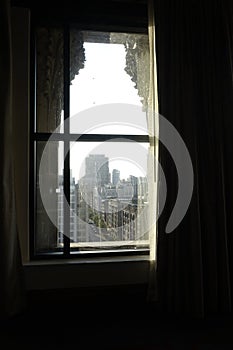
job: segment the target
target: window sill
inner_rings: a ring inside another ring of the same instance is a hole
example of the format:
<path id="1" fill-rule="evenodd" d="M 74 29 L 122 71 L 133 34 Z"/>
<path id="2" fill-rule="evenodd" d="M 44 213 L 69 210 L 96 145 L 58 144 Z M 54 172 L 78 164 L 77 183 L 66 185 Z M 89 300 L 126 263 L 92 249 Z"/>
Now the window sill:
<path id="1" fill-rule="evenodd" d="M 123 256 L 76 259 L 38 260 L 31 261 L 24 264 L 26 290 L 41 290 L 46 289 L 69 288 L 108 286 L 134 284 L 143 284 L 148 283 L 149 263 L 149 255 L 137 255 L 133 256 Z"/>
<path id="2" fill-rule="evenodd" d="M 122 262 L 143 261 L 147 261 L 149 260 L 149 256 L 150 255 L 147 254 L 143 255 L 136 255 L 112 256 L 106 257 L 108 256 L 101 257 L 79 258 L 73 259 L 75 258 L 67 259 L 48 259 L 32 260 L 23 264 L 26 268 L 26 266 L 51 265 L 65 265 L 69 264 L 73 265 L 80 264 L 94 264 L 99 263 L 97 264 L 105 263 Z"/>

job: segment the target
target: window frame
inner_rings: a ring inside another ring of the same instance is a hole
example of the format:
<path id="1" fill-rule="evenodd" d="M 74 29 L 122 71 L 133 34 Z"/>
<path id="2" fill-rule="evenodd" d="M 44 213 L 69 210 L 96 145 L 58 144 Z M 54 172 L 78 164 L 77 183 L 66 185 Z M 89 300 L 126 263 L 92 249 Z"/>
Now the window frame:
<path id="1" fill-rule="evenodd" d="M 148 28 L 144 26 L 139 26 L 136 28 L 130 28 L 121 24 L 118 26 L 91 24 L 87 22 L 81 23 L 74 22 L 70 20 L 60 20 L 52 21 L 37 19 L 32 17 L 31 24 L 31 56 L 30 79 L 31 83 L 30 100 L 30 121 L 30 161 L 29 206 L 29 216 L 30 220 L 29 225 L 30 229 L 29 240 L 29 250 L 30 260 L 77 259 L 102 257 L 127 256 L 149 255 L 149 249 L 129 249 L 98 251 L 99 250 L 78 253 L 78 251 L 71 253 L 70 240 L 64 233 L 64 248 L 55 252 L 36 253 L 35 248 L 36 222 L 36 147 L 37 141 L 48 141 L 53 133 L 40 132 L 36 132 L 36 52 L 35 33 L 36 27 L 40 25 L 59 26 L 63 26 L 64 44 L 64 50 L 63 54 L 64 62 L 63 70 L 64 120 L 67 126 L 63 133 L 53 134 L 53 141 L 64 141 L 64 154 L 67 154 L 64 163 L 64 194 L 69 204 L 70 202 L 70 180 L 69 143 L 73 141 L 80 142 L 101 142 L 113 139 L 120 138 L 121 142 L 134 141 L 141 143 L 149 143 L 149 135 L 107 134 L 83 134 L 71 133 L 69 129 L 70 105 L 70 45 L 70 30 L 72 26 L 81 31 L 85 30 L 90 31 L 98 31 L 139 34 L 148 34 Z M 66 219 L 68 216 L 64 214 L 64 232 L 69 231 L 70 221 Z"/>

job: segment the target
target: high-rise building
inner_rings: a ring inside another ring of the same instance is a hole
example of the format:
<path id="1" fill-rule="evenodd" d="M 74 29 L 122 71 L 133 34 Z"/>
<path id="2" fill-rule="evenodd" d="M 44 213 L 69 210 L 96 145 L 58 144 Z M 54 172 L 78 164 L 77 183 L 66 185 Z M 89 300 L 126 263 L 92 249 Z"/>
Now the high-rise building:
<path id="1" fill-rule="evenodd" d="M 112 174 L 112 183 L 115 187 L 117 184 L 120 180 L 120 171 L 117 169 L 113 169 Z"/>
<path id="2" fill-rule="evenodd" d="M 132 175 L 130 175 L 129 178 L 130 183 L 132 184 L 133 190 L 133 199 L 134 203 L 138 201 L 138 178 Z"/>
<path id="3" fill-rule="evenodd" d="M 104 185 L 109 183 L 110 182 L 109 163 L 109 159 L 103 154 L 90 154 L 85 160 L 85 176 L 89 178 L 96 177 L 98 186 L 104 186 Z"/>

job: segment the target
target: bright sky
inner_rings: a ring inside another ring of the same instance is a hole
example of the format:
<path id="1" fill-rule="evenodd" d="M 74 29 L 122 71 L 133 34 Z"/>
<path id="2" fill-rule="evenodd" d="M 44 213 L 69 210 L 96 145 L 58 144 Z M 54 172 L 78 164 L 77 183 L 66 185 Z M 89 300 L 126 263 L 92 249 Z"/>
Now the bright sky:
<path id="1" fill-rule="evenodd" d="M 85 62 L 85 68 L 80 70 L 79 73 L 72 82 L 70 89 L 70 113 L 71 117 L 86 109 L 108 103 L 126 103 L 141 106 L 140 98 L 129 75 L 124 70 L 126 64 L 125 57 L 126 53 L 123 45 L 116 44 L 84 43 L 86 61 Z M 130 161 L 130 152 L 121 151 L 117 159 L 115 156 L 114 146 L 109 152 L 109 144 L 105 142 L 104 146 L 99 143 L 75 142 L 72 146 L 70 154 L 70 162 L 73 176 L 78 180 L 83 175 L 85 161 L 85 157 L 90 153 L 105 154 L 109 157 L 109 162 L 110 174 L 114 168 L 120 170 L 121 179 L 126 178 L 130 175 L 139 176 L 146 176 L 143 166 L 134 159 Z M 83 121 L 77 117 L 70 120 L 70 131 L 76 133 L 80 132 L 80 126 Z M 114 129 L 118 133 L 135 133 L 135 129 L 129 126 L 115 126 Z M 96 121 L 98 131 L 92 133 L 111 133 L 111 126 L 99 127 L 101 120 Z M 128 147 L 126 143 L 123 147 Z M 146 159 L 146 150 L 144 152 Z"/>
<path id="2" fill-rule="evenodd" d="M 129 75 L 124 70 L 126 65 L 125 56 L 126 54 L 124 46 L 119 44 L 93 43 L 84 43 L 86 61 L 85 62 L 85 68 L 80 70 L 80 72 L 72 82 L 70 93 L 70 102 L 71 100 L 70 113 L 72 116 L 81 111 L 94 106 L 109 103 L 114 103 L 118 102 L 125 103 L 130 103 L 138 105 L 141 105 L 140 99 L 132 81 Z M 73 131 L 71 126 L 71 132 Z"/>

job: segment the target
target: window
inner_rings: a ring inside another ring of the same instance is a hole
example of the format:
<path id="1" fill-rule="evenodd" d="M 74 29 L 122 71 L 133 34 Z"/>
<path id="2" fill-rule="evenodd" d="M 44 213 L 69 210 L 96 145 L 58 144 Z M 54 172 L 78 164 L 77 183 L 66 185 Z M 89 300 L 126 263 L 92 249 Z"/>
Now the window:
<path id="1" fill-rule="evenodd" d="M 149 89 L 149 52 L 148 35 L 143 33 L 86 29 L 83 30 L 74 25 L 56 25 L 40 24 L 35 26 L 35 63 L 34 124 L 31 131 L 33 175 L 34 182 L 31 187 L 33 204 L 31 248 L 32 257 L 59 257 L 83 256 L 87 254 L 120 254 L 149 253 L 148 215 L 149 207 L 148 194 L 150 189 L 147 177 L 147 164 L 149 144 L 147 121 L 147 109 Z"/>

